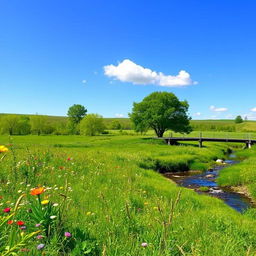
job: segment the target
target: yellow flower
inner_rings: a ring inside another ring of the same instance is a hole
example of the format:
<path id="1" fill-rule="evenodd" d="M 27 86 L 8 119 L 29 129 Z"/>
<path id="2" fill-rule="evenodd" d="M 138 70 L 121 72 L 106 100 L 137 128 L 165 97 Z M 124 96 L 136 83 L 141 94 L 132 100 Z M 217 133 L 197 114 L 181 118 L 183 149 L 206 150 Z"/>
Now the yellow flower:
<path id="1" fill-rule="evenodd" d="M 2 145 L 0 147 L 0 153 L 8 152 L 9 151 L 8 148 Z"/>
<path id="2" fill-rule="evenodd" d="M 148 202 L 144 202 L 144 205 L 148 205 L 149 203 Z"/>
<path id="3" fill-rule="evenodd" d="M 45 205 L 49 203 L 49 200 L 44 200 L 40 203 L 43 205 Z"/>
<path id="4" fill-rule="evenodd" d="M 155 210 L 157 210 L 159 208 L 156 206 L 152 208 Z"/>
<path id="5" fill-rule="evenodd" d="M 91 212 L 87 212 L 86 215 L 89 215 L 87 216 L 91 215 Z"/>

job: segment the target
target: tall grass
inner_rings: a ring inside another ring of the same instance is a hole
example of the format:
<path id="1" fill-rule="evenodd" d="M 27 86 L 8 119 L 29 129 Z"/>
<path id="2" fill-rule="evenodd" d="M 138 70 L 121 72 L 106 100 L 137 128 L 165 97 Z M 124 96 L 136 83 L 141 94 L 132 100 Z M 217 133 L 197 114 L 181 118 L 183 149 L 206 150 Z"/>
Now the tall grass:
<path id="1" fill-rule="evenodd" d="M 19 255 L 130 255 L 164 255 L 228 255 L 254 255 L 256 251 L 256 232 L 254 227 L 256 223 L 252 216 L 243 215 L 230 208 L 220 200 L 206 196 L 200 196 L 193 191 L 185 188 L 181 188 L 149 167 L 140 166 L 149 159 L 161 162 L 161 166 L 171 166 L 173 162 L 179 163 L 202 162 L 207 163 L 218 157 L 223 157 L 228 146 L 224 144 L 206 143 L 204 148 L 199 148 L 194 145 L 170 146 L 154 140 L 133 136 L 100 136 L 92 138 L 80 136 L 25 136 L 27 137 L 12 137 L 12 146 L 13 154 L 9 151 L 0 163 L 1 196 L 2 208 L 6 207 L 15 201 L 20 192 L 30 194 L 30 187 L 43 186 L 48 189 L 46 195 L 49 201 L 53 203 L 62 201 L 63 195 L 67 198 L 62 223 L 64 230 L 71 231 L 73 240 L 69 243 L 65 240 L 60 243 L 58 239 L 53 237 L 45 242 L 46 246 L 40 251 L 36 250 L 37 241 L 35 237 L 26 246 L 30 251 L 23 252 L 19 251 Z M 29 223 L 33 223 L 27 211 L 27 206 L 20 208 L 21 216 Z M 9 137 L 0 136 L 0 142 L 8 147 Z M 17 180 L 13 175 L 13 171 L 17 172 Z M 32 225 L 24 233 L 32 230 Z"/>

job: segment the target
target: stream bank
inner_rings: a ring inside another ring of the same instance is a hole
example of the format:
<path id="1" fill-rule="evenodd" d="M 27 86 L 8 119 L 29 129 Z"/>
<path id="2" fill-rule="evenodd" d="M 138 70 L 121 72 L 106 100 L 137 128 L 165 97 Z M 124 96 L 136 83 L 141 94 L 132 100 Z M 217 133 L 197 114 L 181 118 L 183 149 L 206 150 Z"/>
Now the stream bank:
<path id="1" fill-rule="evenodd" d="M 216 179 L 220 171 L 221 170 L 228 166 L 234 165 L 240 162 L 235 160 L 234 160 L 231 155 L 230 159 L 224 161 L 223 164 L 216 164 L 213 168 L 208 170 L 204 172 L 199 171 L 177 172 L 170 172 L 164 173 L 164 176 L 174 181 L 180 186 L 195 190 L 197 192 L 200 194 L 207 194 L 211 196 L 216 197 L 223 200 L 225 203 L 239 212 L 243 212 L 249 208 L 254 206 L 254 204 L 250 197 L 245 194 L 235 190 L 230 187 L 221 187 L 217 184 Z"/>

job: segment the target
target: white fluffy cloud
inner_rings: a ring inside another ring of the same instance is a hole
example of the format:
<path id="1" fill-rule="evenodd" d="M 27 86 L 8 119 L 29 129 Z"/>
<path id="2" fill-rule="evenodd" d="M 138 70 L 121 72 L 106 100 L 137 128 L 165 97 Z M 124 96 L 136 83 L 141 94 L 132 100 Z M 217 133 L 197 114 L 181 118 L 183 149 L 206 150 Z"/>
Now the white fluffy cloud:
<path id="1" fill-rule="evenodd" d="M 212 106 L 209 107 L 211 111 L 218 112 L 226 112 L 228 109 L 224 107 L 218 108 L 212 105 Z"/>
<path id="2" fill-rule="evenodd" d="M 200 112 L 196 112 L 195 114 L 194 112 L 194 116 L 201 116 L 201 113 Z"/>
<path id="3" fill-rule="evenodd" d="M 125 116 L 122 114 L 117 113 L 116 115 L 115 113 L 115 117 L 119 118 L 123 118 Z"/>
<path id="4" fill-rule="evenodd" d="M 85 84 L 88 82 L 86 80 L 82 80 L 82 83 Z"/>
<path id="5" fill-rule="evenodd" d="M 256 107 L 255 107 L 250 110 L 250 111 L 255 112 L 256 112 Z"/>
<path id="6" fill-rule="evenodd" d="M 128 59 L 125 59 L 120 63 L 116 66 L 111 64 L 111 65 L 104 66 L 104 71 L 106 76 L 119 80 L 123 82 L 130 82 L 134 84 L 151 84 L 168 87 L 179 87 L 198 84 L 190 78 L 190 74 L 183 70 L 180 71 L 177 76 L 170 75 L 166 75 L 161 72 L 152 71 L 151 69 L 143 67 L 135 63 Z"/>

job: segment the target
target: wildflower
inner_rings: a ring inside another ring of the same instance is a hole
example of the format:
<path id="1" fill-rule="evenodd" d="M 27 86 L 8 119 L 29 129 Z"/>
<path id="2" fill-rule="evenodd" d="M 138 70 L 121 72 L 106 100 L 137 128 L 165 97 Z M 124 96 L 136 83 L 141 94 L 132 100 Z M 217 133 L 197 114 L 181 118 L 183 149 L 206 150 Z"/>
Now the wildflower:
<path id="1" fill-rule="evenodd" d="M 45 246 L 45 244 L 40 244 L 37 246 L 37 250 L 42 250 Z"/>
<path id="2" fill-rule="evenodd" d="M 145 248 L 146 247 L 149 245 L 145 242 L 144 242 L 140 245 Z"/>
<path id="3" fill-rule="evenodd" d="M 144 205 L 148 205 L 148 202 L 144 202 Z"/>
<path id="4" fill-rule="evenodd" d="M 39 223 L 34 225 L 36 226 L 34 227 L 40 227 L 42 225 Z"/>
<path id="5" fill-rule="evenodd" d="M 70 161 L 71 159 L 71 157 L 68 157 L 67 160 Z"/>
<path id="6" fill-rule="evenodd" d="M 70 232 L 65 232 L 64 235 L 65 237 L 70 238 L 72 236 Z"/>
<path id="7" fill-rule="evenodd" d="M 25 230 L 26 228 L 26 226 L 21 226 L 20 228 L 21 230 Z"/>
<path id="8" fill-rule="evenodd" d="M 20 251 L 23 252 L 29 252 L 31 250 L 26 248 L 21 248 Z"/>
<path id="9" fill-rule="evenodd" d="M 8 148 L 2 145 L 0 147 L 0 153 L 3 153 L 8 152 Z"/>
<path id="10" fill-rule="evenodd" d="M 44 200 L 40 203 L 43 205 L 45 205 L 49 203 L 49 200 Z"/>
<path id="11" fill-rule="evenodd" d="M 62 170 L 66 167 L 63 166 L 59 166 L 59 169 Z"/>
<path id="12" fill-rule="evenodd" d="M 39 239 L 43 239 L 43 235 L 39 235 L 35 238 Z"/>
<path id="13" fill-rule="evenodd" d="M 51 218 L 49 219 L 54 219 L 58 216 L 54 215 L 49 217 Z"/>
<path id="14" fill-rule="evenodd" d="M 8 213 L 10 212 L 11 208 L 8 208 L 8 207 L 4 209 L 3 212 Z"/>
<path id="15" fill-rule="evenodd" d="M 91 214 L 90 210 L 89 212 L 86 213 L 87 216 L 90 216 Z"/>
<path id="16" fill-rule="evenodd" d="M 22 226 L 25 224 L 23 221 L 17 221 L 17 225 Z"/>
<path id="17" fill-rule="evenodd" d="M 32 189 L 30 193 L 32 195 L 39 195 L 43 193 L 44 192 L 44 188 L 43 187 L 39 187 L 39 188 Z"/>
<path id="18" fill-rule="evenodd" d="M 158 207 L 156 206 L 152 208 L 155 210 L 158 210 Z"/>
<path id="19" fill-rule="evenodd" d="M 13 224 L 14 221 L 12 220 L 8 220 L 8 222 L 6 222 L 10 225 Z"/>
<path id="20" fill-rule="evenodd" d="M 53 207 L 57 207 L 59 204 L 58 203 L 54 203 L 53 206 Z"/>

